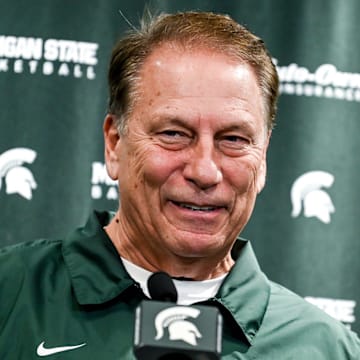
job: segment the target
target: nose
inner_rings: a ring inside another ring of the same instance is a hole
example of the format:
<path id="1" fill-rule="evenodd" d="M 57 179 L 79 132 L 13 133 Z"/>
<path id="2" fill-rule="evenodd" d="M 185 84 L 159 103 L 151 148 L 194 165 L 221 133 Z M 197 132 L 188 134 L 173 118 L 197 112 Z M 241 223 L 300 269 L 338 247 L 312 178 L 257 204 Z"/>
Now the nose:
<path id="1" fill-rule="evenodd" d="M 185 166 L 183 174 L 184 174 L 185 179 L 197 185 L 199 188 L 204 190 L 212 187 L 218 184 L 222 181 L 223 177 L 222 172 L 215 157 L 215 150 L 213 144 L 208 140 L 202 142 L 198 142 L 194 147 Z"/>

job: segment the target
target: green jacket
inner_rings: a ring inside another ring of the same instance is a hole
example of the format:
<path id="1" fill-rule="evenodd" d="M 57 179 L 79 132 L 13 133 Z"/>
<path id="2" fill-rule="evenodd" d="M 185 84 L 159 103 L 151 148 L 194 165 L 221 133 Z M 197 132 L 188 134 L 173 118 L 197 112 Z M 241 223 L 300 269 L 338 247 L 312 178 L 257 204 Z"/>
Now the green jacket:
<path id="1" fill-rule="evenodd" d="M 112 243 L 102 228 L 110 219 L 110 213 L 97 213 L 92 215 L 85 227 L 78 230 L 64 240 L 39 240 L 9 247 L 0 251 L 0 360 L 67 359 L 85 360 L 94 359 L 104 360 L 135 359 L 132 351 L 135 309 L 144 296 L 139 286 L 129 277 Z M 234 248 L 234 254 L 237 258 L 236 264 L 227 277 L 215 298 L 208 300 L 207 304 L 219 307 L 224 316 L 223 359 L 256 359 L 341 360 L 360 359 L 360 342 L 356 335 L 315 307 L 289 291 L 267 279 L 260 269 L 249 243 L 239 239 Z"/>

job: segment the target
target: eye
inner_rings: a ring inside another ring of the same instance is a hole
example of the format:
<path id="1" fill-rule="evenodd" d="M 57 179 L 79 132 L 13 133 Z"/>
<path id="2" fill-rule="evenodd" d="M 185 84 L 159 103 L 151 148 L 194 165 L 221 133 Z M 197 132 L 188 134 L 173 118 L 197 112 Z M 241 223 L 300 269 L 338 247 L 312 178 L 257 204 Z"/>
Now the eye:
<path id="1" fill-rule="evenodd" d="M 247 141 L 244 138 L 236 135 L 227 135 L 229 136 L 225 136 L 224 139 L 225 140 L 231 143 L 237 143 Z"/>
<path id="2" fill-rule="evenodd" d="M 249 140 L 246 138 L 245 137 L 233 134 L 229 135 L 224 135 L 221 141 L 226 145 L 235 146 L 242 146 L 248 144 L 249 144 Z"/>
<path id="3" fill-rule="evenodd" d="M 172 138 L 184 136 L 185 135 L 181 132 L 177 130 L 166 130 L 160 133 L 161 134 L 166 137 Z"/>
<path id="4" fill-rule="evenodd" d="M 186 146 L 190 143 L 192 138 L 190 134 L 180 130 L 174 129 L 167 129 L 162 131 L 158 132 L 157 136 L 160 141 L 161 144 L 165 147 L 173 150 L 177 150 L 182 148 Z"/>
<path id="5" fill-rule="evenodd" d="M 230 134 L 228 135 L 223 135 L 219 140 L 219 146 L 222 151 L 227 154 L 231 156 L 236 156 L 247 148 L 251 142 L 249 139 L 243 136 L 235 134 Z"/>

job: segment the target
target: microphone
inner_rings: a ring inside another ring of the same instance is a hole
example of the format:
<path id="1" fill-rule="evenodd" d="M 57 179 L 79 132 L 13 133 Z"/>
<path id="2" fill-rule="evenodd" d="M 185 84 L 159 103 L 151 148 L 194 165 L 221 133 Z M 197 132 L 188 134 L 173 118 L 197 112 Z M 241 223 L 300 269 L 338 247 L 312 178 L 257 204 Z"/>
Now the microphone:
<path id="1" fill-rule="evenodd" d="M 174 283 L 171 277 L 167 273 L 163 272 L 153 273 L 149 278 L 147 284 L 150 295 L 153 300 L 162 301 L 166 301 L 176 303 L 178 296 L 176 288 Z"/>
<path id="2" fill-rule="evenodd" d="M 221 355 L 222 335 L 222 316 L 216 307 L 202 305 L 184 306 L 176 305 L 177 297 L 177 291 L 173 281 L 169 275 L 163 272 L 159 272 L 151 275 L 148 281 L 148 289 L 152 300 L 143 300 L 136 310 L 134 340 L 134 354 L 138 360 L 219 360 Z"/>

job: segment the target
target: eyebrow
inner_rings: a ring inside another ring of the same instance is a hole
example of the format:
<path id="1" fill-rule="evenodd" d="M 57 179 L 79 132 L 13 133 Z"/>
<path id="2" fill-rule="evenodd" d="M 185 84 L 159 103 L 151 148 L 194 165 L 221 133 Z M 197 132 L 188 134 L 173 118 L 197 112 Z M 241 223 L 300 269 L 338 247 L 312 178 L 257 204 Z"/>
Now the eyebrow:
<path id="1" fill-rule="evenodd" d="M 160 114 L 155 117 L 156 120 L 153 125 L 156 126 L 158 125 L 166 122 L 166 124 L 179 126 L 184 127 L 186 127 L 192 129 L 195 127 L 193 125 L 192 127 L 190 121 L 186 121 L 186 120 L 177 116 L 174 116 L 170 114 Z"/>
<path id="2" fill-rule="evenodd" d="M 255 136 L 257 131 L 254 121 L 247 116 L 244 116 L 237 118 L 233 116 L 224 114 L 224 117 L 221 117 L 222 121 L 218 120 L 217 123 L 220 127 L 215 128 L 215 133 L 220 133 L 228 131 L 245 131 L 251 136 Z M 195 132 L 197 131 L 196 122 L 194 126 L 193 120 L 187 119 L 186 114 L 174 114 L 170 110 L 168 114 L 164 109 L 155 115 L 158 121 L 158 123 L 165 122 L 169 125 L 173 125 L 183 127 Z M 265 131 L 266 134 L 266 128 Z"/>
<path id="3" fill-rule="evenodd" d="M 244 119 L 235 121 L 231 121 L 231 123 L 227 125 L 226 120 L 217 123 L 221 125 L 216 129 L 216 133 L 219 133 L 227 131 L 244 131 L 255 133 L 255 130 L 253 124 L 250 120 Z M 194 126 L 190 120 L 187 120 L 176 115 L 174 117 L 170 114 L 159 114 L 156 117 L 157 122 L 153 125 L 163 122 L 163 121 L 170 125 L 174 125 L 187 128 L 192 131 L 196 132 L 196 126 Z"/>

